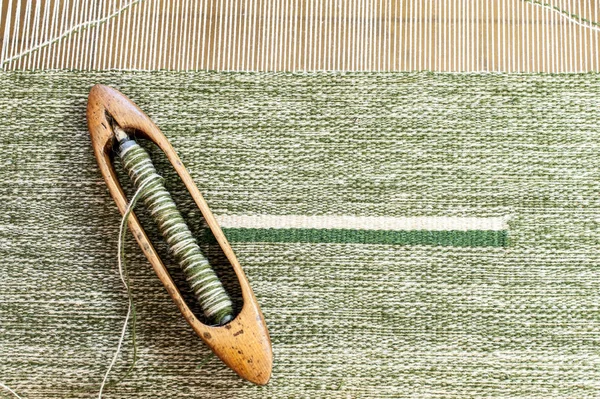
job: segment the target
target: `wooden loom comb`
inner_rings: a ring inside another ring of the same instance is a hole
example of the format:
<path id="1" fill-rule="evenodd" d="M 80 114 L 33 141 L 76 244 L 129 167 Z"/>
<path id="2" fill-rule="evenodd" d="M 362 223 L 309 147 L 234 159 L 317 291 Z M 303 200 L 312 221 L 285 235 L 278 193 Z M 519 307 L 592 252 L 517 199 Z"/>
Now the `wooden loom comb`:
<path id="1" fill-rule="evenodd" d="M 271 0 L 267 1 L 217 0 L 186 1 L 176 0 L 106 0 L 92 8 L 82 1 L 36 0 L 8 0 L 0 10 L 0 30 L 5 33 L 0 52 L 0 68 L 7 70 L 55 69 L 80 70 L 149 70 L 197 71 L 202 70 L 247 71 L 409 71 L 460 72 L 579 72 L 600 71 L 600 8 L 597 0 L 562 1 L 554 0 L 475 0 L 458 2 L 449 0 L 416 1 L 412 0 L 369 1 L 347 0 Z"/>
<path id="2" fill-rule="evenodd" d="M 269 381 L 272 368 L 272 351 L 270 338 L 263 315 L 243 270 L 215 218 L 191 177 L 166 137 L 143 111 L 119 91 L 103 85 L 95 85 L 90 91 L 87 110 L 87 120 L 93 148 L 100 170 L 109 190 L 121 213 L 125 212 L 128 201 L 118 180 L 110 158 L 111 150 L 115 139 L 110 119 L 111 117 L 123 130 L 135 130 L 138 135 L 155 143 L 164 153 L 183 182 L 202 214 L 218 243 L 234 270 L 240 286 L 244 303 L 242 309 L 232 321 L 222 326 L 209 326 L 199 321 L 185 301 L 133 212 L 128 219 L 128 225 L 144 254 L 186 320 L 196 333 L 221 360 L 241 377 L 256 384 L 263 385 Z"/>

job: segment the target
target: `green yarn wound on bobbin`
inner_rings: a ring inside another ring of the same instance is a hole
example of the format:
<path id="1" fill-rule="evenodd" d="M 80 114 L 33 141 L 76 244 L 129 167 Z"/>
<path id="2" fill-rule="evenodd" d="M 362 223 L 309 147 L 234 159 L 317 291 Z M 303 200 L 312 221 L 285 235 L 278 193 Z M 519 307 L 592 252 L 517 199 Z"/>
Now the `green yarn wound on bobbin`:
<path id="1" fill-rule="evenodd" d="M 163 179 L 157 172 L 148 153 L 133 140 L 127 137 L 119 140 L 119 154 L 124 168 L 129 175 L 137 190 L 143 185 L 147 187 L 140 195 L 174 256 L 183 271 L 190 286 L 198 300 L 204 314 L 208 319 L 220 325 L 228 322 L 233 319 L 232 301 L 198 245 L 172 198 L 163 183 Z"/>

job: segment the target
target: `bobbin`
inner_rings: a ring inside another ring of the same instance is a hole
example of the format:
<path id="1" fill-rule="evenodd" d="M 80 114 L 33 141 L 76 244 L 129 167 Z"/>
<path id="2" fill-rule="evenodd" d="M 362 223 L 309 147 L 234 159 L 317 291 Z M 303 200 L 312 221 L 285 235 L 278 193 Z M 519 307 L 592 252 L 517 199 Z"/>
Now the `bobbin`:
<path id="1" fill-rule="evenodd" d="M 128 225 L 140 247 L 169 294 L 187 321 L 196 333 L 221 360 L 241 377 L 256 384 L 263 385 L 269 381 L 272 368 L 272 351 L 270 338 L 263 315 L 245 274 L 226 238 L 204 199 L 175 151 L 164 135 L 145 113 L 123 94 L 112 88 L 102 85 L 95 85 L 91 90 L 88 98 L 87 117 L 92 146 L 102 175 L 119 210 L 123 215 L 127 207 L 128 201 L 118 180 L 110 155 L 114 141 L 114 136 L 110 118 L 125 130 L 135 131 L 137 135 L 153 142 L 162 150 L 185 185 L 226 257 L 233 268 L 239 284 L 244 302 L 241 310 L 233 320 L 223 326 L 210 326 L 201 322 L 190 309 L 147 236 L 138 219 L 132 211 L 128 221 Z"/>

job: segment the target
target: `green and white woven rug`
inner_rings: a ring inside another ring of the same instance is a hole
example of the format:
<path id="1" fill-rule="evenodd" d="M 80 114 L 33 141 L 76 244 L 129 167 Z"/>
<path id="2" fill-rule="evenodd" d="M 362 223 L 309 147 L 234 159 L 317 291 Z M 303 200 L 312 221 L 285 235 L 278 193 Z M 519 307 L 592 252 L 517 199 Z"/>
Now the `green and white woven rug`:
<path id="1" fill-rule="evenodd" d="M 127 239 L 128 258 L 138 316 L 139 362 L 131 375 L 104 396 L 114 398 L 598 398 L 600 386 L 600 75 L 395 74 L 311 74 L 71 72 L 0 72 L 0 380 L 27 398 L 93 398 L 115 349 L 128 302 L 117 272 L 116 247 L 120 217 L 99 173 L 91 149 L 85 116 L 87 93 L 95 82 L 117 87 L 149 114 L 172 142 L 225 229 L 263 309 L 273 341 L 274 367 L 271 383 L 261 388 L 243 381 L 211 355 L 186 324 L 135 243 Z M 163 161 L 167 183 L 201 237 L 205 236 L 198 215 Z M 128 341 L 112 378 L 123 375 L 132 357 L 132 344 Z M 205 249 L 218 259 L 214 245 L 207 239 Z"/>

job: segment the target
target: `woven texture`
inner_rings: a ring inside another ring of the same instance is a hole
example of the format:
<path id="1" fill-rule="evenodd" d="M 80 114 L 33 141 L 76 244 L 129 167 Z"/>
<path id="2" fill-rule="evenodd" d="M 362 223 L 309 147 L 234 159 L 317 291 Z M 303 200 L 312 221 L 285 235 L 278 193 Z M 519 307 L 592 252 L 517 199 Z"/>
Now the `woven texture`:
<path id="1" fill-rule="evenodd" d="M 138 314 L 139 363 L 130 377 L 106 393 L 105 398 L 403 398 L 594 398 L 600 396 L 599 306 L 600 138 L 598 133 L 600 81 L 599 75 L 393 74 L 332 74 L 9 72 L 0 74 L 0 262 L 0 380 L 27 398 L 92 398 L 114 351 L 128 302 L 116 269 L 116 243 L 120 217 L 95 164 L 85 120 L 86 95 L 93 84 L 102 83 L 118 88 L 148 113 L 171 141 L 216 215 L 303 215 L 307 216 L 509 218 L 508 225 L 490 246 L 476 238 L 461 238 L 466 245 L 415 239 L 398 242 L 318 239 L 307 229 L 305 243 L 239 229 L 230 237 L 263 309 L 273 341 L 274 359 L 273 379 L 265 388 L 244 382 L 212 356 L 186 324 L 135 243 L 128 238 L 128 262 Z M 178 181 L 155 150 L 170 190 L 201 237 L 203 226 Z M 122 375 L 131 359 L 132 348 L 129 340 L 113 376 Z M 216 260 L 220 254 L 208 239 L 203 247 Z M 168 266 L 181 284 L 173 260 Z"/>

